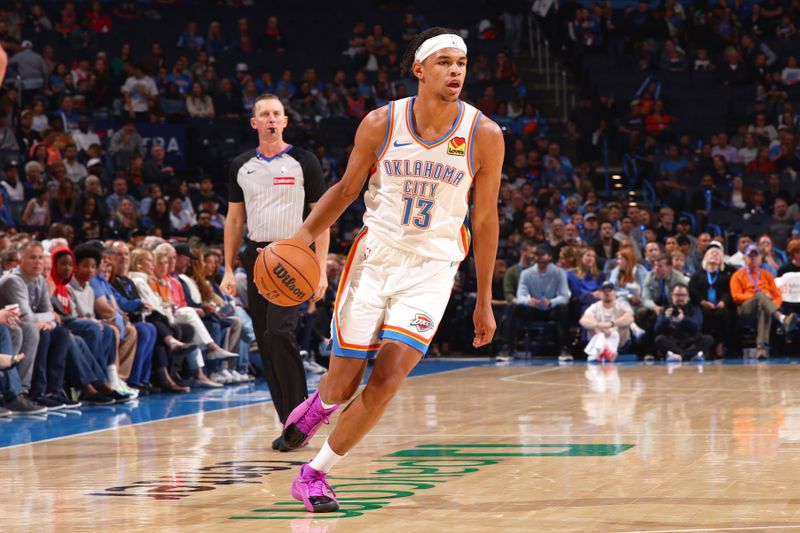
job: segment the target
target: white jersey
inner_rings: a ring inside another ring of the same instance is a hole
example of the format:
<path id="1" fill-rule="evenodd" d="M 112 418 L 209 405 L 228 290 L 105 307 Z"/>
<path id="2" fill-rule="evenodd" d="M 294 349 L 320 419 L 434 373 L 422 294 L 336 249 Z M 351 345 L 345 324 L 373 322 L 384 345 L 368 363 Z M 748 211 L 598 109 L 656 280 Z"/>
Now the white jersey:
<path id="1" fill-rule="evenodd" d="M 481 114 L 477 109 L 461 101 L 458 102 L 459 112 L 449 132 L 436 141 L 426 142 L 415 132 L 412 117 L 412 108 L 415 98 L 411 97 L 391 102 L 388 106 L 389 119 L 386 134 L 365 194 L 366 210 L 363 223 L 369 228 L 369 233 L 387 245 L 437 260 L 460 261 L 466 256 L 469 245 L 469 233 L 465 224 L 468 211 L 468 197 L 474 174 L 473 150 L 476 130 Z"/>

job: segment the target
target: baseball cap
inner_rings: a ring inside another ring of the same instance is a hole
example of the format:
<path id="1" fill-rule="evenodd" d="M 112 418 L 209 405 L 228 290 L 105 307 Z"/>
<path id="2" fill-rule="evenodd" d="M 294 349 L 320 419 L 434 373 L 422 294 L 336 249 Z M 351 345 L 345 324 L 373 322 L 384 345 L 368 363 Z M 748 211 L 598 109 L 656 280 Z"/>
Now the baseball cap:
<path id="1" fill-rule="evenodd" d="M 723 244 L 715 240 L 713 240 L 708 244 L 708 248 L 716 248 L 720 250 L 723 250 Z"/>
<path id="2" fill-rule="evenodd" d="M 754 253 L 760 255 L 761 253 L 760 249 L 757 244 L 751 244 L 746 247 L 744 251 L 744 255 L 750 255 Z"/>
<path id="3" fill-rule="evenodd" d="M 18 168 L 19 166 L 18 162 L 15 160 L 11 160 L 5 163 L 4 169 L 14 168 Z"/>
<path id="4" fill-rule="evenodd" d="M 680 224 L 691 224 L 691 221 L 689 217 L 685 216 L 681 216 L 680 218 L 679 216 L 677 223 Z"/>
<path id="5" fill-rule="evenodd" d="M 188 244 L 183 242 L 180 242 L 173 245 L 176 252 L 176 254 L 188 257 L 192 260 L 196 260 L 197 258 L 192 252 L 191 248 Z"/>
<path id="6" fill-rule="evenodd" d="M 605 281 L 600 287 L 601 292 L 602 291 L 607 290 L 613 290 L 616 288 L 615 287 L 613 283 L 609 281 Z"/>
<path id="7" fill-rule="evenodd" d="M 245 63 L 238 63 L 236 66 L 236 71 L 248 71 L 248 65 Z"/>
<path id="8" fill-rule="evenodd" d="M 596 219 L 598 218 L 596 214 L 591 212 L 584 215 L 584 221 L 587 221 L 591 219 Z"/>
<path id="9" fill-rule="evenodd" d="M 87 167 L 90 167 L 98 164 L 102 164 L 102 162 L 100 158 L 90 158 L 87 163 Z"/>

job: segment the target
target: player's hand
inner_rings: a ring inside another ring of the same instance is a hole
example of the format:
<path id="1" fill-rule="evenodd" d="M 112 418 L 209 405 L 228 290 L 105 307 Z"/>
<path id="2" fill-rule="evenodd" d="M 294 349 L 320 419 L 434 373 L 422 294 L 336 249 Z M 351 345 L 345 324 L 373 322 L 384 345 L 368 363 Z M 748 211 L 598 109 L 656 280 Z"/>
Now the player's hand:
<path id="1" fill-rule="evenodd" d="M 226 269 L 224 274 L 220 285 L 221 291 L 229 296 L 235 297 L 236 293 L 236 284 L 234 275 L 231 269 Z"/>
<path id="2" fill-rule="evenodd" d="M 473 341 L 473 347 L 478 348 L 490 343 L 492 341 L 496 328 L 496 324 L 491 305 L 477 305 L 473 314 L 474 329 L 475 333 Z"/>
<path id="3" fill-rule="evenodd" d="M 328 281 L 326 273 L 323 271 L 321 273 L 319 281 L 315 290 L 310 300 L 312 303 L 317 301 L 321 299 L 325 295 L 328 285 Z"/>

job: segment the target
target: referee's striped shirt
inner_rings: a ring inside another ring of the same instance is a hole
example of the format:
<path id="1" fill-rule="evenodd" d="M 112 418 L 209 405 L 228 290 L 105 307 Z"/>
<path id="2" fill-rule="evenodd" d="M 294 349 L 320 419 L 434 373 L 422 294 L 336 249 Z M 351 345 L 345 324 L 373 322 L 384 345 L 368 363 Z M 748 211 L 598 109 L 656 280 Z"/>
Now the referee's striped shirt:
<path id="1" fill-rule="evenodd" d="M 325 191 L 325 186 L 319 162 L 314 154 L 303 149 L 289 145 L 287 149 L 272 157 L 265 157 L 258 148 L 241 154 L 232 161 L 229 171 L 229 202 L 244 202 L 247 220 L 248 238 L 256 242 L 270 242 L 291 237 L 301 225 L 309 204 L 318 201 Z"/>

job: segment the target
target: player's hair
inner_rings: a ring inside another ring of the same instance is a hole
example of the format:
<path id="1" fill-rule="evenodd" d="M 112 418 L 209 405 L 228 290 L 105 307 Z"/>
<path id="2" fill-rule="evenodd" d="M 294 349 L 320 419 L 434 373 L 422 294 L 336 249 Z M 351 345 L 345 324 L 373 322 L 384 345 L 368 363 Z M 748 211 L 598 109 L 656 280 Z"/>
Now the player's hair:
<path id="1" fill-rule="evenodd" d="M 411 68 L 414 62 L 415 53 L 424 42 L 429 39 L 436 36 L 446 34 L 458 34 L 455 30 L 449 28 L 439 27 L 432 27 L 416 35 L 409 44 L 409 45 L 401 61 L 400 66 L 401 74 L 405 75 L 412 72 Z"/>
<path id="2" fill-rule="evenodd" d="M 256 104 L 261 101 L 268 100 L 276 100 L 281 101 L 277 95 L 270 93 L 264 93 L 257 97 L 254 102 L 253 107 L 253 111 L 252 111 L 254 118 L 255 116 L 256 108 Z"/>

